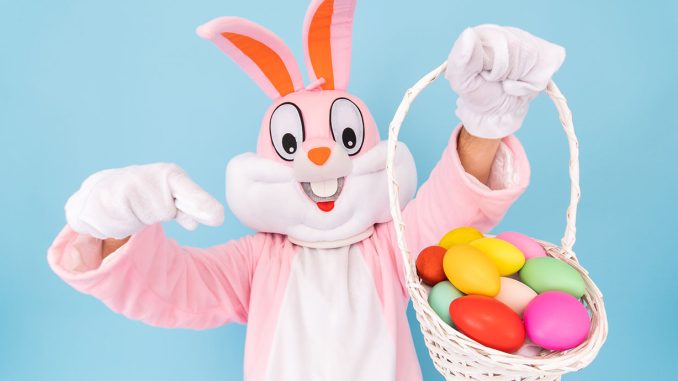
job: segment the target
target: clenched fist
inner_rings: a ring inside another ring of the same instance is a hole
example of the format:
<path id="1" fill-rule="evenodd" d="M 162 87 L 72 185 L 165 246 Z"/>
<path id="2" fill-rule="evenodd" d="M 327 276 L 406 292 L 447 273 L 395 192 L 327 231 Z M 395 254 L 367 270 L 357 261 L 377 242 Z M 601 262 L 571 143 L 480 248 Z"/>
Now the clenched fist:
<path id="1" fill-rule="evenodd" d="M 564 48 L 534 36 L 520 29 L 493 25 L 481 25 L 476 27 L 466 29 L 456 41 L 449 56 L 447 70 L 445 75 L 452 87 L 458 94 L 457 109 L 456 113 L 469 133 L 480 138 L 496 139 L 510 135 L 520 128 L 528 109 L 529 102 L 545 89 L 551 78 L 561 65 L 565 57 Z"/>

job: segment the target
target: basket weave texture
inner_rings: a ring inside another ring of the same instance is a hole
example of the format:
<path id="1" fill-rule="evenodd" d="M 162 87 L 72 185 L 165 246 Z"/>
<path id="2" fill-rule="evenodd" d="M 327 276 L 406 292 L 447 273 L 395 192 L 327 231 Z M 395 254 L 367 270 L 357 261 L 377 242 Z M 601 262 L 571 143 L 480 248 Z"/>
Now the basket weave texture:
<path id="1" fill-rule="evenodd" d="M 580 197 L 578 143 L 574 130 L 571 113 L 566 100 L 553 81 L 548 84 L 546 91 L 555 105 L 568 140 L 570 157 L 569 171 L 571 183 L 570 201 L 566 213 L 566 228 L 560 246 L 542 241 L 537 241 L 546 249 L 547 255 L 560 259 L 575 268 L 582 276 L 586 284 L 586 292 L 581 301 L 589 311 L 591 322 L 589 337 L 576 348 L 560 352 L 544 351 L 534 358 L 506 353 L 486 347 L 454 329 L 442 321 L 427 303 L 428 291 L 419 278 L 405 238 L 405 231 L 398 194 L 399 188 L 393 168 L 399 131 L 413 101 L 423 90 L 445 72 L 446 62 L 426 75 L 407 91 L 389 126 L 387 166 L 391 215 L 394 223 L 398 246 L 403 257 L 407 288 L 430 355 L 437 370 L 448 380 L 483 380 L 492 381 L 515 380 L 559 380 L 562 374 L 582 369 L 591 363 L 601 348 L 607 336 L 608 327 L 602 294 L 578 260 L 572 248 L 576 237 L 576 215 L 578 202 Z"/>

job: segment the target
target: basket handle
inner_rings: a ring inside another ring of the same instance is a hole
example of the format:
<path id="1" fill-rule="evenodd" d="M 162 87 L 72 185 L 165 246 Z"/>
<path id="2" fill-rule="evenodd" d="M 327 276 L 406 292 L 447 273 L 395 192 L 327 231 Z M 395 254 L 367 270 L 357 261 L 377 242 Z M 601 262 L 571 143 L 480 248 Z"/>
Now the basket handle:
<path id="1" fill-rule="evenodd" d="M 391 212 L 398 245 L 404 260 L 408 280 L 419 283 L 410 255 L 404 232 L 405 225 L 403 221 L 399 199 L 399 185 L 394 174 L 395 153 L 397 145 L 399 131 L 413 101 L 421 92 L 445 72 L 448 63 L 445 62 L 419 80 L 414 86 L 407 90 L 389 126 L 387 162 L 387 171 Z M 561 244 L 566 256 L 576 261 L 576 256 L 572 249 L 576 239 L 576 224 L 577 208 L 580 197 L 579 174 L 579 153 L 578 142 L 574 129 L 571 112 L 564 97 L 554 82 L 550 81 L 547 86 L 546 92 L 554 103 L 560 116 L 560 120 L 568 140 L 570 157 L 569 165 L 570 185 L 570 199 L 566 214 L 566 225 Z"/>

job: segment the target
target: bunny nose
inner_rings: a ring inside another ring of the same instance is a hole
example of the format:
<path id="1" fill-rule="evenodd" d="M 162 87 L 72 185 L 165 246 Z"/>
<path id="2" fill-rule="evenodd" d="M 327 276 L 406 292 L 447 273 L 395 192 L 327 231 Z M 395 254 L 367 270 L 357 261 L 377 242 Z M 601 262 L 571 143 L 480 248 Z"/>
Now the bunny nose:
<path id="1" fill-rule="evenodd" d="M 307 154 L 310 161 L 319 166 L 323 165 L 328 159 L 331 153 L 330 148 L 326 147 L 317 147 L 309 150 Z"/>

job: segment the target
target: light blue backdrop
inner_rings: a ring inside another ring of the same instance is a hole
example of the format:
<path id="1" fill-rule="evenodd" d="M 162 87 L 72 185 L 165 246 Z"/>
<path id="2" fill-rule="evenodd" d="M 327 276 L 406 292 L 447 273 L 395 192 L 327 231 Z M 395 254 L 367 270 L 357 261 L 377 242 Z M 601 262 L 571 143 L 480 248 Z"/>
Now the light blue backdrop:
<path id="1" fill-rule="evenodd" d="M 242 377 L 244 326 L 232 325 L 204 332 L 151 328 L 109 312 L 99 301 L 76 293 L 51 273 L 45 260 L 46 248 L 64 223 L 62 204 L 86 176 L 99 169 L 159 161 L 178 162 L 200 184 L 223 201 L 224 167 L 229 157 L 254 148 L 260 119 L 269 101 L 229 59 L 193 33 L 196 26 L 218 15 L 239 15 L 254 19 L 281 35 L 301 59 L 301 27 L 307 1 L 150 1 L 1 1 L 0 12 L 0 226 L 2 245 L 0 260 L 0 380 L 234 380 Z M 404 1 L 363 0 L 357 10 L 351 90 L 364 99 L 384 131 L 405 89 L 444 59 L 456 36 L 467 26 L 488 22 L 514 25 L 567 47 L 569 57 L 555 79 L 569 98 L 581 142 L 583 196 L 579 217 L 577 253 L 606 296 L 610 327 L 609 340 L 594 364 L 567 380 L 671 378 L 677 335 L 675 316 L 678 309 L 674 286 L 678 262 L 675 250 L 676 176 L 676 61 L 678 57 L 677 6 L 669 1 L 642 2 L 588 1 Z M 533 105 L 520 136 L 532 161 L 532 185 L 497 230 L 516 229 L 556 243 L 564 225 L 564 210 L 568 196 L 567 149 L 553 106 L 542 96 Z M 423 180 L 434 165 L 456 120 L 453 113 L 455 95 L 440 81 L 418 100 L 401 136 L 413 151 Z M 248 233 L 230 213 L 223 226 L 189 233 L 170 223 L 168 232 L 184 244 L 207 246 Z M 440 380 L 428 358 L 414 316 L 410 317 L 426 380 Z"/>

